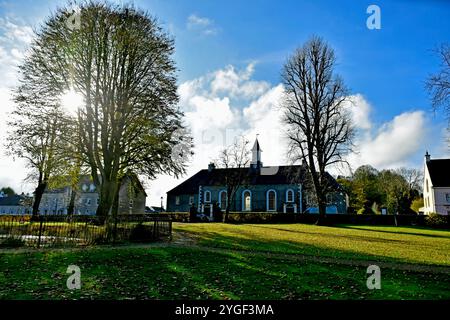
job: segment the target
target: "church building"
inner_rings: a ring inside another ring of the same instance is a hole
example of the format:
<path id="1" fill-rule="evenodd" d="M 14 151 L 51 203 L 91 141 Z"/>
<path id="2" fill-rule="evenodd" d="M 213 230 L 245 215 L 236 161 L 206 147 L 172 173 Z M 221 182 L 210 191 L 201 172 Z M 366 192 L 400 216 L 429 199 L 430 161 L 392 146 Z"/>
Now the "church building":
<path id="1" fill-rule="evenodd" d="M 227 192 L 227 176 L 240 174 L 242 178 L 234 198 L 230 205 L 230 212 L 263 212 L 300 214 L 301 213 L 318 213 L 317 205 L 307 179 L 307 165 L 273 166 L 263 166 L 261 155 L 262 150 L 256 138 L 252 151 L 252 160 L 249 167 L 243 168 L 216 168 L 213 163 L 209 164 L 208 169 L 203 169 L 179 185 L 167 192 L 167 212 L 189 212 L 193 206 L 197 212 L 212 215 L 214 206 L 224 212 L 226 208 Z M 347 213 L 347 197 L 342 188 L 331 175 L 327 173 L 327 177 L 331 191 L 327 194 L 327 213 L 332 214 Z"/>

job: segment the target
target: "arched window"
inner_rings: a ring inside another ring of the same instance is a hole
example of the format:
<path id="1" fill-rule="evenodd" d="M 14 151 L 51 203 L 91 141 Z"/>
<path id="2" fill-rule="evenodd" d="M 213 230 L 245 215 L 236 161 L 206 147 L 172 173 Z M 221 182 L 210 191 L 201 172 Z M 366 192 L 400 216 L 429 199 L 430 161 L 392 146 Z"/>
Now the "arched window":
<path id="1" fill-rule="evenodd" d="M 292 189 L 288 189 L 286 192 L 286 202 L 294 202 L 294 191 Z"/>
<path id="2" fill-rule="evenodd" d="M 226 209 L 227 201 L 227 191 L 223 190 L 219 192 L 219 205 L 220 209 L 224 210 Z"/>
<path id="3" fill-rule="evenodd" d="M 244 192 L 243 190 L 242 203 L 242 210 L 245 211 L 250 211 L 251 209 L 251 193 L 249 190 L 245 190 Z"/>
<path id="4" fill-rule="evenodd" d="M 267 211 L 276 211 L 276 194 L 275 190 L 268 190 L 266 195 L 267 203 L 266 202 L 267 207 Z"/>
<path id="5" fill-rule="evenodd" d="M 211 202 L 211 192 L 209 191 L 205 191 L 205 203 L 207 203 Z"/>

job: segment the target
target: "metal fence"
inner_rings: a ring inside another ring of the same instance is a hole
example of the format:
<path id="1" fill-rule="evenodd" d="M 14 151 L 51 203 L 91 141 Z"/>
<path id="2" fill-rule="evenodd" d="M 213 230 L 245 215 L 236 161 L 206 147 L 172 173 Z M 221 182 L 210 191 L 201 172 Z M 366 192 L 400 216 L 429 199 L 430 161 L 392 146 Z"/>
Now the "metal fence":
<path id="1" fill-rule="evenodd" d="M 65 215 L 42 215 L 34 219 L 29 215 L 21 215 L 17 216 L 10 215 L 6 216 L 0 216 L 0 247 L 15 247 L 26 246 L 39 247 L 78 246 L 101 244 L 128 242 L 149 242 L 166 238 L 171 239 L 172 229 L 172 219 L 166 216 L 150 215 L 119 215 L 115 217 L 110 217 L 105 220 L 95 216 Z"/>

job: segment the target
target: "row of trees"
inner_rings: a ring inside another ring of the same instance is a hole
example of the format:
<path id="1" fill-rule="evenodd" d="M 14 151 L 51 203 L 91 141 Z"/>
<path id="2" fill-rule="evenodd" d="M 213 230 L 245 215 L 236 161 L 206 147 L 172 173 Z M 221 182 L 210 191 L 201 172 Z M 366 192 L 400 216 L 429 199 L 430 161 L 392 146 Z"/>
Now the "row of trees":
<path id="1" fill-rule="evenodd" d="M 336 180 L 344 187 L 349 197 L 349 212 L 361 214 L 380 214 L 381 208 L 386 207 L 389 214 L 408 214 L 418 210 L 417 203 L 420 203 L 423 177 L 421 171 L 416 169 L 401 168 L 394 170 L 385 170 L 379 171 L 369 165 L 365 165 L 358 168 L 351 177 L 345 178 L 341 177 Z"/>
<path id="2" fill-rule="evenodd" d="M 37 32 L 20 70 L 20 83 L 15 91 L 16 107 L 9 123 L 10 128 L 7 146 L 10 154 L 25 159 L 32 172 L 31 178 L 36 182 L 33 215 L 37 214 L 41 197 L 45 189 L 53 184 L 57 184 L 60 177 L 75 186 L 80 173 L 90 173 L 99 191 L 99 204 L 96 215 L 104 217 L 117 211 L 118 193 L 122 179 L 130 173 L 152 178 L 162 172 L 178 176 L 185 172 L 186 154 L 173 154 L 174 149 L 189 153 L 192 145 L 188 134 L 179 135 L 179 131 L 185 129 L 182 120 L 183 114 L 177 106 L 176 66 L 172 58 L 174 42 L 150 15 L 131 6 L 117 6 L 103 2 L 93 2 L 80 3 L 76 12 L 69 6 L 61 8 L 51 15 Z M 77 109 L 70 112 L 62 103 L 62 98 L 69 93 L 72 98 L 80 95 L 82 102 Z M 75 13 L 78 24 L 69 23 Z"/>

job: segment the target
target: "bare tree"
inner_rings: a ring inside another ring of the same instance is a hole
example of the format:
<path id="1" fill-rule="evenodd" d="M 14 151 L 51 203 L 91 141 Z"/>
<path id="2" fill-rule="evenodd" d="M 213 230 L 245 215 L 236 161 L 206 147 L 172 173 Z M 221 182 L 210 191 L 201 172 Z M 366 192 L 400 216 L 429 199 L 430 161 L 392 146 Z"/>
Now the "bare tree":
<path id="1" fill-rule="evenodd" d="M 185 172 L 184 156 L 173 156 L 173 147 L 190 142 L 185 135 L 181 140 L 175 133 L 184 128 L 182 121 L 183 114 L 177 106 L 178 99 L 175 73 L 176 68 L 171 56 L 174 51 L 174 42 L 159 26 L 156 19 L 131 6 L 116 6 L 101 2 L 84 2 L 79 7 L 79 26 L 70 26 L 67 21 L 72 11 L 67 8 L 58 9 L 45 23 L 39 32 L 24 65 L 27 80 L 43 92 L 51 92 L 53 96 L 59 97 L 69 90 L 82 94 L 84 104 L 78 111 L 75 119 L 77 136 L 72 142 L 83 164 L 90 168 L 92 177 L 99 190 L 99 204 L 96 215 L 104 217 L 110 214 L 114 203 L 118 201 L 118 193 L 122 179 L 128 174 L 133 173 L 152 178 L 163 172 L 177 176 Z"/>
<path id="2" fill-rule="evenodd" d="M 438 109 L 443 108 L 450 122 L 450 44 L 442 44 L 436 51 L 441 59 L 441 70 L 437 73 L 429 77 L 426 83 L 426 88 L 431 96 L 433 109 L 436 111 Z"/>
<path id="3" fill-rule="evenodd" d="M 405 180 L 408 185 L 410 195 L 414 190 L 421 193 L 423 186 L 423 171 L 419 169 L 402 167 L 396 170 L 395 170 L 397 174 L 401 175 Z"/>
<path id="4" fill-rule="evenodd" d="M 224 172 L 224 180 L 227 192 L 225 213 L 224 218 L 224 222 L 228 221 L 228 216 L 231 208 L 231 204 L 234 202 L 237 190 L 238 190 L 248 173 L 248 168 L 247 167 L 250 161 L 249 141 L 242 136 L 234 140 L 233 144 L 227 147 L 222 150 L 217 161 L 218 167 L 226 169 Z"/>
<path id="5" fill-rule="evenodd" d="M 354 130 L 349 112 L 344 103 L 347 99 L 347 90 L 342 80 L 333 73 L 336 61 L 333 49 L 319 37 L 313 37 L 295 52 L 288 60 L 284 66 L 282 73 L 282 77 L 285 93 L 282 103 L 284 115 L 283 120 L 287 127 L 286 132 L 289 143 L 288 148 L 289 158 L 294 162 L 306 161 L 318 203 L 319 215 L 318 223 L 322 223 L 326 213 L 326 195 L 330 188 L 329 181 L 325 170 L 331 165 L 345 162 L 345 156 L 351 149 Z"/>

